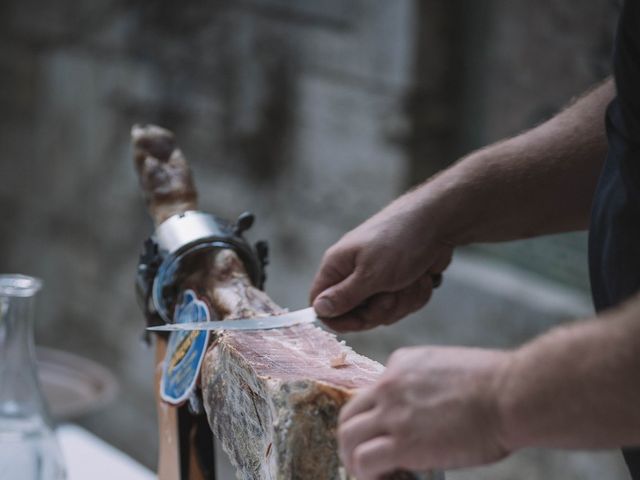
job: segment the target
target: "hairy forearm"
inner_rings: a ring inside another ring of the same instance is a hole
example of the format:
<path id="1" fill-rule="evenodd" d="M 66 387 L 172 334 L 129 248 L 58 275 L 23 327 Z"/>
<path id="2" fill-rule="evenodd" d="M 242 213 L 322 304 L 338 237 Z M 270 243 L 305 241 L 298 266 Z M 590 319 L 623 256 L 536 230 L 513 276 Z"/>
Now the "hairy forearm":
<path id="1" fill-rule="evenodd" d="M 640 445 L 640 382 L 637 377 L 640 370 L 640 297 L 636 297 L 624 305 L 598 318 L 558 328 L 525 345 L 513 353 L 512 359 L 497 385 L 504 441 L 509 449 L 536 446 L 567 448 L 610 448 L 622 446 Z"/>
<path id="2" fill-rule="evenodd" d="M 606 151 L 604 112 L 614 93 L 613 81 L 607 80 L 547 122 L 520 135 L 474 152 L 398 201 L 424 207 L 424 224 L 441 226 L 446 240 L 455 245 L 472 243 L 510 240 L 544 234 L 583 229 L 587 227 L 592 197 Z"/>

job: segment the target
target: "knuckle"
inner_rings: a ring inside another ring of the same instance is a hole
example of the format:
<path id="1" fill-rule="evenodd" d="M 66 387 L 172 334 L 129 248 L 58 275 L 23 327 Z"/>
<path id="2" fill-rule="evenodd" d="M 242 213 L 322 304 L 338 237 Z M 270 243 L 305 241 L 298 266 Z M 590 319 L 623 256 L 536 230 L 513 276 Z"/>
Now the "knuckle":
<path id="1" fill-rule="evenodd" d="M 365 260 L 359 259 L 354 272 L 357 277 L 359 281 L 369 285 L 375 284 L 377 281 L 378 274 L 374 267 L 368 260 L 364 259 Z"/>
<path id="2" fill-rule="evenodd" d="M 360 472 L 361 475 L 365 469 L 367 464 L 366 460 L 366 456 L 361 448 L 356 448 L 352 454 L 352 463 L 353 467 L 356 472 Z"/>
<path id="3" fill-rule="evenodd" d="M 391 376 L 387 376 L 381 378 L 378 382 L 375 387 L 375 391 L 376 395 L 384 398 L 389 396 L 394 393 L 397 389 L 397 380 Z"/>
<path id="4" fill-rule="evenodd" d="M 389 423 L 387 427 L 392 434 L 394 434 L 394 438 L 404 438 L 411 429 L 415 419 L 414 419 L 410 409 L 404 408 L 399 408 L 391 415 L 389 415 Z"/>
<path id="5" fill-rule="evenodd" d="M 349 446 L 348 445 L 350 436 L 349 429 L 343 424 L 342 424 L 338 426 L 337 431 L 337 437 L 339 445 L 344 448 Z"/>
<path id="6" fill-rule="evenodd" d="M 323 257 L 323 261 L 325 262 L 329 262 L 337 257 L 340 257 L 342 252 L 342 248 L 339 244 L 335 244 L 327 249 L 324 254 Z"/>
<path id="7" fill-rule="evenodd" d="M 401 451 L 400 447 L 401 443 L 397 438 L 391 437 L 389 441 L 388 447 L 390 452 L 393 457 L 397 457 L 399 452 Z"/>
<path id="8" fill-rule="evenodd" d="M 375 310 L 377 311 L 388 312 L 393 311 L 397 304 L 398 296 L 395 292 L 391 293 L 384 293 L 379 295 L 377 304 L 380 307 Z"/>
<path id="9" fill-rule="evenodd" d="M 424 304 L 430 297 L 432 293 L 433 285 L 431 276 L 428 274 L 422 276 L 417 280 L 406 290 L 408 303 L 412 305 Z"/>
<path id="10" fill-rule="evenodd" d="M 352 249 L 346 246 L 339 242 L 326 250 L 322 258 L 322 264 L 335 268 L 344 264 L 348 263 L 350 255 L 354 253 Z"/>
<path id="11" fill-rule="evenodd" d="M 341 305 L 345 299 L 346 295 L 342 288 L 338 288 L 334 287 L 328 290 L 326 294 L 321 297 L 330 300 L 334 304 Z"/>
<path id="12" fill-rule="evenodd" d="M 362 321 L 369 325 L 377 325 L 385 323 L 388 316 L 387 312 L 380 308 L 376 305 L 368 305 L 364 308 L 360 310 L 357 314 L 361 321 Z"/>
<path id="13" fill-rule="evenodd" d="M 404 346 L 403 348 L 399 348 L 392 352 L 388 359 L 388 366 L 390 366 L 397 362 L 403 355 Z"/>
<path id="14" fill-rule="evenodd" d="M 322 273 L 326 280 L 330 280 L 334 282 L 338 281 L 344 277 L 344 272 L 346 269 L 344 264 L 337 260 L 331 259 L 322 265 Z"/>
<path id="15" fill-rule="evenodd" d="M 393 315 L 401 318 L 423 307 L 428 301 L 430 297 L 431 290 L 424 291 L 417 283 L 397 294 L 398 298 L 397 305 L 393 313 Z"/>
<path id="16" fill-rule="evenodd" d="M 403 347 L 395 350 L 390 356 L 388 360 L 388 366 L 390 366 L 394 365 L 399 362 L 403 359 L 409 354 L 410 350 L 411 349 L 407 347 Z"/>

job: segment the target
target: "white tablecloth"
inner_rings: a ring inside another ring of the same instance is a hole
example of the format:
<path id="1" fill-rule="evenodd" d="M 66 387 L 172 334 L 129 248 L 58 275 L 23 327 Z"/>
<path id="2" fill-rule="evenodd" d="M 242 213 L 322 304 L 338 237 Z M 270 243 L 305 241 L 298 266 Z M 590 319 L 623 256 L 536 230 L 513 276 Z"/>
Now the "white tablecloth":
<path id="1" fill-rule="evenodd" d="M 156 480 L 155 474 L 125 454 L 79 426 L 69 424 L 60 426 L 57 430 L 57 435 L 66 461 L 68 480 L 112 480 L 116 479 L 129 480 Z"/>

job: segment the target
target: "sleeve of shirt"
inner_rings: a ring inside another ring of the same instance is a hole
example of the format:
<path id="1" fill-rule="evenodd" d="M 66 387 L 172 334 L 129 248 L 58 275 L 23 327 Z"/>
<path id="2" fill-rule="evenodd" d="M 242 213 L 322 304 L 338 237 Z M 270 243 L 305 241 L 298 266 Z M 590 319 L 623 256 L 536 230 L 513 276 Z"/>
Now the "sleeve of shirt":
<path id="1" fill-rule="evenodd" d="M 623 136 L 628 144 L 640 147 L 640 0 L 626 0 L 624 4 L 618 27 L 614 55 L 614 71 L 617 90 L 619 112 L 611 119 L 619 133 Z"/>

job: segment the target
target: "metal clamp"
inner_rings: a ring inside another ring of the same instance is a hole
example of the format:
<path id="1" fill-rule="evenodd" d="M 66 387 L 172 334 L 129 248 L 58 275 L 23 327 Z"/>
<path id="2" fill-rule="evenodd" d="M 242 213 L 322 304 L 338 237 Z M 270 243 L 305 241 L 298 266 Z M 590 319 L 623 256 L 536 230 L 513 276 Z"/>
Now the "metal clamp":
<path id="1" fill-rule="evenodd" d="M 145 241 L 139 261 L 137 272 L 136 286 L 139 302 L 145 314 L 149 326 L 172 322 L 171 313 L 176 299 L 174 281 L 186 258 L 197 252 L 219 249 L 233 249 L 242 261 L 253 284 L 262 290 L 266 279 L 265 268 L 268 263 L 268 246 L 266 241 L 259 241 L 252 247 L 242 235 L 251 227 L 255 218 L 252 213 L 246 212 L 239 216 L 234 224 L 213 215 L 197 211 L 188 211 L 171 217 L 157 227 L 153 235 Z"/>

